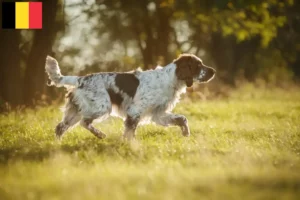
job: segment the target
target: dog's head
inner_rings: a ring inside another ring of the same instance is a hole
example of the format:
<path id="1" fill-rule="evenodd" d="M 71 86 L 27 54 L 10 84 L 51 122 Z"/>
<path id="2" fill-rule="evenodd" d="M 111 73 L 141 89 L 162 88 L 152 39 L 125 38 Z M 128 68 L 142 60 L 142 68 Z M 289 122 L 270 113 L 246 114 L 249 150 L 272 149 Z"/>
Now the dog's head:
<path id="1" fill-rule="evenodd" d="M 192 86 L 194 81 L 198 81 L 201 83 L 210 81 L 214 76 L 216 72 L 216 70 L 210 67 L 204 65 L 201 59 L 196 56 L 192 54 L 181 54 L 178 58 L 173 61 L 176 65 L 176 75 L 179 80 L 184 80 L 188 88 Z"/>

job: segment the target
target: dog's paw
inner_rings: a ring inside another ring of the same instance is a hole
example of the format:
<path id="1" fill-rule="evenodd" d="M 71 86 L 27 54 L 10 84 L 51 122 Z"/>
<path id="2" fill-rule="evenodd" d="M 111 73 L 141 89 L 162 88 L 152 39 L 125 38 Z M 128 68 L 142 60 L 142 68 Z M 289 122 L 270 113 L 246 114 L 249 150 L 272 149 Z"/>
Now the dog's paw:
<path id="1" fill-rule="evenodd" d="M 107 135 L 101 132 L 97 132 L 99 133 L 95 134 L 96 137 L 100 139 L 104 139 L 108 136 Z"/>
<path id="2" fill-rule="evenodd" d="M 188 126 L 183 126 L 181 127 L 182 133 L 182 135 L 185 137 L 189 137 L 190 135 L 190 131 Z"/>

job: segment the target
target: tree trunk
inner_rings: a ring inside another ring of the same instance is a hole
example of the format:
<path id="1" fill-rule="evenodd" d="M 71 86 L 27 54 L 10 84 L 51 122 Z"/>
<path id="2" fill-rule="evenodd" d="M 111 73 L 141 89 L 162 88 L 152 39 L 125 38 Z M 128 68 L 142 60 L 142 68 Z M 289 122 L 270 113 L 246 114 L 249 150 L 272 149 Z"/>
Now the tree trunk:
<path id="1" fill-rule="evenodd" d="M 155 62 L 155 52 L 154 54 L 155 46 L 155 41 L 153 37 L 153 31 L 151 26 L 148 25 L 151 24 L 151 17 L 149 12 L 147 8 L 147 3 L 146 1 L 142 3 L 142 9 L 144 13 L 144 16 L 142 24 L 143 30 L 146 36 L 145 42 L 146 46 L 145 47 L 142 51 L 143 58 L 144 62 L 144 69 L 150 69 L 154 67 L 156 63 Z"/>
<path id="2" fill-rule="evenodd" d="M 35 101 L 39 99 L 43 93 L 46 85 L 45 66 L 45 62 L 46 56 L 52 52 L 52 46 L 54 42 L 57 31 L 56 20 L 56 15 L 58 7 L 58 0 L 53 0 L 49 1 L 45 0 L 43 2 L 43 30 L 35 30 L 34 37 L 31 51 L 30 51 L 26 65 L 26 68 L 24 82 L 24 98 L 26 105 L 34 105 Z"/>
<path id="3" fill-rule="evenodd" d="M 218 77 L 220 78 L 227 83 L 234 85 L 234 79 L 236 72 L 237 74 L 236 57 L 235 50 L 234 48 L 235 38 L 231 36 L 224 38 L 218 33 L 213 33 L 211 37 L 212 37 L 210 50 L 209 51 L 211 55 L 211 56 L 216 64 L 218 69 Z"/>
<path id="4" fill-rule="evenodd" d="M 20 30 L 0 30 L 0 42 L 1 46 L 0 51 L 0 107 L 3 102 L 8 102 L 10 105 L 15 106 L 23 103 L 21 73 L 21 58 L 20 60 L 21 55 L 19 50 L 20 38 Z"/>
<path id="5" fill-rule="evenodd" d="M 157 37 L 157 47 L 156 56 L 162 57 L 160 65 L 164 65 L 168 62 L 170 61 L 169 58 L 168 49 L 170 42 L 170 34 L 171 30 L 170 23 L 170 12 L 169 8 L 162 8 L 158 7 L 157 14 L 158 18 Z"/>

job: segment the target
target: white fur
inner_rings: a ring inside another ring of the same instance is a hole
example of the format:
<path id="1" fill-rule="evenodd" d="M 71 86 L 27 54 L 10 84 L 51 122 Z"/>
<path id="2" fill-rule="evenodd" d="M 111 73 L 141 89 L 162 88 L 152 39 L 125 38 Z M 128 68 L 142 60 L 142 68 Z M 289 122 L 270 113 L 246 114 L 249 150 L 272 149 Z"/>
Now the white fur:
<path id="1" fill-rule="evenodd" d="M 60 71 L 60 69 L 58 63 L 55 59 L 50 56 L 47 56 L 46 60 L 46 64 L 45 68 L 47 73 L 48 73 L 50 80 L 51 78 L 51 84 L 49 85 L 54 85 L 58 87 L 67 86 L 79 86 L 77 85 L 78 77 L 76 76 L 63 76 Z"/>

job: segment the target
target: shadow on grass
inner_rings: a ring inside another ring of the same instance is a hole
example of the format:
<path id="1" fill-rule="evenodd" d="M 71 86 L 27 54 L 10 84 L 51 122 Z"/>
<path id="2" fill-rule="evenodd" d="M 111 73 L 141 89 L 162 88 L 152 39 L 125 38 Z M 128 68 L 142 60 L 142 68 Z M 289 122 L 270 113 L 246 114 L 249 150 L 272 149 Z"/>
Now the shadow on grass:
<path id="1" fill-rule="evenodd" d="M 0 188 L 0 199 L 3 200 L 11 200 L 14 198 L 11 198 L 9 194 L 1 188 L 1 185 Z"/>
<path id="2" fill-rule="evenodd" d="M 77 143 L 61 143 L 57 142 L 56 144 L 44 146 L 32 145 L 17 147 L 0 148 L 0 164 L 6 164 L 11 161 L 36 161 L 38 162 L 47 159 L 56 153 L 60 153 L 73 154 L 79 152 L 86 152 L 91 150 L 96 153 L 100 155 L 101 154 L 106 154 L 110 155 L 113 154 L 121 156 L 127 156 L 127 154 L 134 155 L 134 151 L 131 151 L 130 145 L 126 142 L 124 142 L 119 139 L 115 138 L 111 138 L 104 140 L 99 140 L 96 138 L 86 138 Z"/>
<path id="3" fill-rule="evenodd" d="M 228 179 L 228 183 L 234 185 L 251 185 L 251 187 L 255 187 L 258 189 L 262 189 L 279 190 L 288 189 L 299 192 L 300 194 L 300 179 L 296 178 L 284 179 L 260 178 L 255 179 L 251 178 L 240 177 L 238 178 L 230 178 Z"/>
<path id="4" fill-rule="evenodd" d="M 58 153 L 66 154 L 88 162 L 93 161 L 93 158 L 97 155 L 104 158 L 114 158 L 137 161 L 143 162 L 150 159 L 160 157 L 163 159 L 178 159 L 182 157 L 182 155 L 200 155 L 202 154 L 214 156 L 226 156 L 228 152 L 216 149 L 198 148 L 192 150 L 184 148 L 176 151 L 172 151 L 168 148 L 164 149 L 162 153 L 161 145 L 156 143 L 152 144 L 144 143 L 145 138 L 141 137 L 139 141 L 131 143 L 131 142 L 122 141 L 119 137 L 110 137 L 102 140 L 92 137 L 88 137 L 80 140 L 76 139 L 65 140 L 41 145 L 36 143 L 33 144 L 29 142 L 9 147 L 0 147 L 0 164 L 6 164 L 17 161 L 26 161 L 41 162 Z"/>

